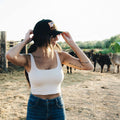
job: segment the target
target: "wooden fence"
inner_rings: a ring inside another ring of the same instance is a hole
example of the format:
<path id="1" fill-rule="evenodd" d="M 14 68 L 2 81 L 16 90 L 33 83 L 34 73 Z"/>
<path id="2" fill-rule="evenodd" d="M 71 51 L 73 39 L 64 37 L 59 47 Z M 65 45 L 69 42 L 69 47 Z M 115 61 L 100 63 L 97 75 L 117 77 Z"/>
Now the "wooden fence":
<path id="1" fill-rule="evenodd" d="M 6 52 L 6 32 L 5 31 L 1 31 L 0 34 L 0 69 L 2 69 L 6 71 L 7 69 L 7 61 L 5 56 Z"/>
<path id="2" fill-rule="evenodd" d="M 19 43 L 21 41 L 6 41 L 6 32 L 4 31 L 0 31 L 0 72 L 3 71 L 7 71 L 8 65 L 8 60 L 6 58 L 6 52 L 12 47 Z M 25 46 L 21 51 L 21 53 L 27 53 L 27 46 Z"/>

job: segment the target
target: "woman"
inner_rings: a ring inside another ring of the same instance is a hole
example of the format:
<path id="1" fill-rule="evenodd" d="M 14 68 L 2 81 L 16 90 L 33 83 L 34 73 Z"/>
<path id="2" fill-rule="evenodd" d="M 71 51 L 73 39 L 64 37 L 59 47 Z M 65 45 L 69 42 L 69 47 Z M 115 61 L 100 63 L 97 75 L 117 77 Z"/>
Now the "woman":
<path id="1" fill-rule="evenodd" d="M 27 113 L 27 120 L 65 120 L 65 112 L 62 98 L 61 93 L 61 84 L 63 80 L 64 76 L 61 64 L 64 64 L 71 67 L 82 70 L 91 70 L 93 69 L 93 65 L 80 48 L 76 45 L 71 36 L 68 32 L 65 32 L 57 31 L 55 25 L 52 20 L 44 19 L 43 19 L 36 24 L 33 30 L 34 31 L 30 30 L 26 33 L 25 38 L 22 42 L 18 44 L 8 51 L 6 55 L 7 59 L 14 64 L 19 66 L 23 66 L 27 72 L 29 81 L 31 88 L 31 92 L 30 97 L 28 102 Z M 79 58 L 76 58 L 63 51 L 59 52 L 58 52 L 53 49 L 56 44 L 56 41 L 58 41 L 58 35 L 62 35 L 63 38 L 70 47 L 71 47 L 78 57 Z M 34 43 L 31 47 L 32 51 L 29 51 L 32 53 L 26 54 L 20 54 L 20 52 L 25 45 L 32 41 L 33 39 Z"/>

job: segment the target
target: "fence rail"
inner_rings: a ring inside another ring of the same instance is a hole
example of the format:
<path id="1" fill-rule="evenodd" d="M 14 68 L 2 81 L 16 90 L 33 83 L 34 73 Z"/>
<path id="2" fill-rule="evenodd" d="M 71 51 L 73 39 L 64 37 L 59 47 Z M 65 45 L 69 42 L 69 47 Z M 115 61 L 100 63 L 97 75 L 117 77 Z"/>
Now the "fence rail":
<path id="1" fill-rule="evenodd" d="M 6 55 L 5 57 L 7 51 L 14 46 L 20 42 L 21 41 L 6 41 L 6 32 L 4 31 L 0 31 L 0 72 L 5 71 L 7 71 L 8 65 L 8 60 L 6 59 Z M 21 53 L 27 53 L 27 46 L 25 46 L 21 51 Z"/>

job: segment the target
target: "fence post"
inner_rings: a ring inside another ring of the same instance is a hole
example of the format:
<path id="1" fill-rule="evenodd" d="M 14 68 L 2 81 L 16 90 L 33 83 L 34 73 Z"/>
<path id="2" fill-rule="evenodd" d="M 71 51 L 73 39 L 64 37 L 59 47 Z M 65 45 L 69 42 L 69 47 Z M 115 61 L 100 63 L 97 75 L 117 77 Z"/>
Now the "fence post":
<path id="1" fill-rule="evenodd" d="M 7 71 L 7 66 L 6 55 L 5 57 L 6 53 L 6 32 L 4 31 L 0 31 L 0 65 L 1 69 L 4 69 L 2 70 Z"/>

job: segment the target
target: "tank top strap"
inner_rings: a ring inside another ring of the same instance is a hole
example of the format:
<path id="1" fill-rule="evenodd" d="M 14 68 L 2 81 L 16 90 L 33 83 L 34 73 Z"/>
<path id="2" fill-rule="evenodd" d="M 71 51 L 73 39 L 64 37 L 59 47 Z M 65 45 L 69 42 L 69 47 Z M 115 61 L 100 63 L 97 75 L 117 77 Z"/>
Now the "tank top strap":
<path id="1" fill-rule="evenodd" d="M 58 67 L 62 67 L 61 63 L 60 58 L 57 51 L 55 50 L 56 55 L 57 57 Z"/>
<path id="2" fill-rule="evenodd" d="M 31 60 L 31 70 L 36 68 L 36 66 L 33 55 L 30 53 L 29 53 Z"/>

